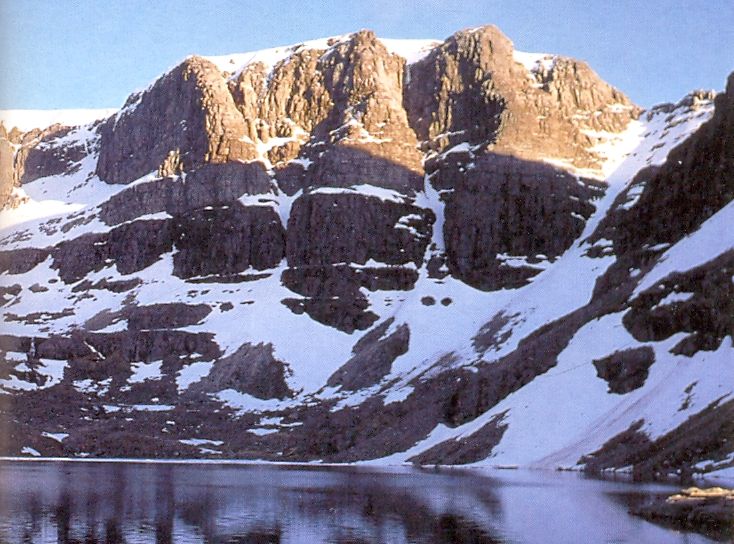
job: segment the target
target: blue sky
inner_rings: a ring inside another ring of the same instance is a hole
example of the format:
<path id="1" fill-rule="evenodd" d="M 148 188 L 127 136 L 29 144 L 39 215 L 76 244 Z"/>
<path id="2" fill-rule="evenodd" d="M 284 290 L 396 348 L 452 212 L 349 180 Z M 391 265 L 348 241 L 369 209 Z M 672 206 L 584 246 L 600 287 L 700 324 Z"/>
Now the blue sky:
<path id="1" fill-rule="evenodd" d="M 722 89 L 728 73 L 734 69 L 734 0 L 680 1 L 649 0 L 525 1 L 454 0 L 450 1 L 370 0 L 266 1 L 192 0 L 0 0 L 0 108 L 40 108 L 119 107 L 130 92 L 147 85 L 151 80 L 189 54 L 226 54 L 282 45 L 369 28 L 384 38 L 444 38 L 460 29 L 495 23 L 513 40 L 518 50 L 558 53 L 584 59 L 606 79 L 643 106 L 676 100 L 693 88 Z"/>

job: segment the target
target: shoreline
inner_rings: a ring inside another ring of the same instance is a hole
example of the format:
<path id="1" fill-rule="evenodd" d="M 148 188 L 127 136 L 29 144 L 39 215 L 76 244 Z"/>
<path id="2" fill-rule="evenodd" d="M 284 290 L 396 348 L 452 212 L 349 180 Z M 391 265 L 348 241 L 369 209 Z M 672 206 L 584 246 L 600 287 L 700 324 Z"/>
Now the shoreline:
<path id="1" fill-rule="evenodd" d="M 397 471 L 401 469 L 424 471 L 462 471 L 511 472 L 570 473 L 604 481 L 618 481 L 639 484 L 647 484 L 654 483 L 674 485 L 677 478 L 672 476 L 656 480 L 634 481 L 630 475 L 622 472 L 593 474 L 578 470 L 565 468 L 524 467 L 517 465 L 486 466 L 472 465 L 415 465 L 411 463 L 388 463 L 382 464 L 371 461 L 361 461 L 350 463 L 325 463 L 316 461 L 308 462 L 256 460 L 250 459 L 152 458 L 49 457 L 24 457 L 0 456 L 0 463 L 76 463 L 162 465 L 210 465 L 233 466 L 262 466 L 312 468 L 346 468 L 367 469 L 377 471 Z M 695 474 L 691 477 L 699 483 L 707 482 L 711 485 L 725 485 L 734 488 L 734 478 L 712 474 Z"/>

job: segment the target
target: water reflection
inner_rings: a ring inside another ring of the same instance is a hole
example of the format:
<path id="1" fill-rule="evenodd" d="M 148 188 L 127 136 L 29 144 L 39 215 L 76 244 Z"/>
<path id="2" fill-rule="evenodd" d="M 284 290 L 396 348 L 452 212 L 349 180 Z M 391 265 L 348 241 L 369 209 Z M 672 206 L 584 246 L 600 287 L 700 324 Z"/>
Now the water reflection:
<path id="1" fill-rule="evenodd" d="M 628 516 L 618 497 L 629 491 L 624 485 L 545 475 L 491 477 L 475 471 L 438 473 L 403 470 L 389 473 L 360 470 L 255 466 L 65 463 L 4 463 L 0 465 L 0 541 L 11 543 L 188 543 L 408 543 L 593 542 L 706 542 L 696 535 L 681 535 Z M 617 500 L 607 495 L 621 485 Z"/>

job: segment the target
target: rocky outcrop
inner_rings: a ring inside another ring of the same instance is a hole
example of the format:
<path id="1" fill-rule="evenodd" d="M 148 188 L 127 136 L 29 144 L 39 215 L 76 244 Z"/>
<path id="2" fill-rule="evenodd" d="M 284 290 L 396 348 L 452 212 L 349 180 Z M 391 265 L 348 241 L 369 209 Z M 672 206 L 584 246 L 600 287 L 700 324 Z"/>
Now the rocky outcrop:
<path id="1" fill-rule="evenodd" d="M 22 274 L 31 270 L 36 266 L 46 260 L 50 254 L 50 250 L 46 249 L 28 248 L 21 248 L 13 250 L 0 251 L 0 273 L 13 274 Z"/>
<path id="2" fill-rule="evenodd" d="M 444 234 L 451 272 L 475 287 L 487 290 L 521 286 L 539 271 L 538 262 L 559 255 L 579 236 L 594 207 L 591 201 L 603 193 L 603 184 L 589 180 L 580 181 L 576 175 L 540 162 L 551 159 L 565 167 L 597 168 L 600 158 L 590 149 L 602 137 L 595 134 L 620 132 L 640 111 L 621 93 L 605 83 L 584 63 L 560 57 L 538 57 L 532 66 L 525 66 L 528 56 L 518 57 L 511 42 L 493 26 L 455 34 L 409 69 L 404 101 L 411 124 L 429 153 L 425 171 L 446 204 Z M 524 259 L 526 263 L 504 263 L 500 255 Z"/>
<path id="3" fill-rule="evenodd" d="M 124 223 L 103 234 L 86 234 L 59 244 L 53 251 L 53 268 L 58 269 L 61 279 L 69 284 L 78 281 L 89 273 L 114 264 L 120 273 L 128 274 L 142 270 L 153 264 L 165 253 L 177 249 L 173 259 L 174 275 L 185 278 L 196 276 L 227 275 L 243 271 L 250 267 L 260 270 L 275 267 L 285 255 L 285 241 L 284 230 L 279 217 L 271 207 L 255 206 L 246 207 L 236 201 L 230 205 L 207 209 L 203 208 L 167 219 L 138 220 Z"/>
<path id="4" fill-rule="evenodd" d="M 491 421 L 470 435 L 454 440 L 445 441 L 407 460 L 417 465 L 462 465 L 477 462 L 488 458 L 491 454 L 494 447 L 498 445 L 507 427 L 502 424 L 504 414 L 493 417 Z"/>
<path id="5" fill-rule="evenodd" d="M 78 171 L 81 167 L 81 161 L 87 156 L 96 152 L 98 144 L 95 129 L 83 127 L 71 127 L 56 124 L 46 129 L 33 141 L 24 145 L 16 163 L 16 176 L 20 183 L 29 183 L 37 179 L 60 174 L 67 175 Z"/>
<path id="6" fill-rule="evenodd" d="M 313 192 L 305 194 L 293 204 L 288 224 L 287 253 L 289 266 L 314 265 L 327 265 L 345 262 L 364 264 L 371 259 L 383 263 L 397 265 L 412 262 L 420 265 L 430 237 L 430 228 L 435 218 L 430 210 L 422 209 L 406 201 L 383 200 L 378 197 L 371 197 L 354 192 L 334 193 Z"/>
<path id="7" fill-rule="evenodd" d="M 100 333 L 77 331 L 68 336 L 54 336 L 29 340 L 25 349 L 21 350 L 30 354 L 32 358 L 60 360 L 86 360 L 97 361 L 113 358 L 119 359 L 129 370 L 129 363 L 137 361 L 148 362 L 159 360 L 175 355 L 197 356 L 207 361 L 221 356 L 221 351 L 213 340 L 213 335 L 208 333 L 190 333 L 182 331 L 160 330 L 135 330 L 111 333 Z"/>
<path id="8" fill-rule="evenodd" d="M 673 348 L 673 353 L 691 356 L 700 350 L 715 351 L 726 336 L 734 337 L 734 286 L 731 279 L 734 275 L 734 251 L 730 251 L 707 263 L 684 273 L 674 273 L 644 291 L 630 302 L 630 309 L 625 315 L 623 321 L 625 326 L 636 339 L 642 341 L 659 341 L 681 332 L 690 333 Z"/>
<path id="9" fill-rule="evenodd" d="M 307 186 L 334 186 L 343 187 L 364 184 L 414 191 L 420 188 L 422 178 L 421 155 L 417 148 L 417 141 L 402 104 L 405 60 L 390 53 L 371 31 L 361 31 L 340 42 L 334 44 L 326 51 L 297 47 L 287 59 L 277 64 L 268 75 L 264 65 L 257 63 L 248 66 L 229 84 L 235 101 L 247 123 L 249 137 L 267 142 L 272 138 L 287 139 L 287 147 L 275 148 L 269 159 L 275 164 L 300 153 L 312 162 L 301 183 Z"/>
<path id="10" fill-rule="evenodd" d="M 14 186 L 14 161 L 15 149 L 12 143 L 0 133 L 0 210 L 4 207 L 9 198 Z"/>
<path id="11" fill-rule="evenodd" d="M 178 157 L 177 169 L 186 171 L 206 163 L 221 163 L 229 161 L 255 159 L 257 155 L 253 143 L 245 141 L 246 127 L 221 74 L 214 64 L 194 55 L 156 81 L 151 87 L 130 97 L 120 112 L 100 126 L 101 140 L 97 171 L 100 178 L 109 183 L 129 183 L 170 163 L 171 153 Z"/>
<path id="12" fill-rule="evenodd" d="M 717 401 L 689 418 L 672 430 L 654 440 L 647 435 L 644 429 L 644 420 L 638 420 L 626 430 L 610 439 L 599 450 L 582 457 L 579 461 L 589 473 L 598 473 L 608 468 L 632 467 L 632 477 L 637 480 L 651 479 L 668 474 L 676 474 L 683 478 L 690 478 L 697 463 L 729 457 L 734 449 L 729 437 L 734 436 L 734 401 L 723 402 Z"/>
<path id="13" fill-rule="evenodd" d="M 705 221 L 734 198 L 734 95 L 734 72 L 729 76 L 726 91 L 716 97 L 713 117 L 693 135 L 671 151 L 663 165 L 642 170 L 634 178 L 627 193 L 619 196 L 615 213 L 609 215 L 600 226 L 595 236 L 614 240 L 614 252 L 619 255 L 644 252 L 646 248 L 664 243 L 674 243 L 695 230 Z M 632 190 L 641 192 L 633 205 L 621 206 L 627 201 Z M 690 105 L 682 104 L 678 106 L 697 107 L 696 95 L 689 99 Z"/>
<path id="14" fill-rule="evenodd" d="M 593 361 L 598 377 L 608 382 L 610 393 L 625 394 L 643 386 L 648 375 L 649 369 L 655 361 L 654 351 L 649 347 L 643 347 L 616 352 L 607 357 Z"/>
<path id="15" fill-rule="evenodd" d="M 120 226 L 105 234 L 86 234 L 60 244 L 54 248 L 52 268 L 57 269 L 62 280 L 67 283 L 73 283 L 82 279 L 90 272 L 99 270 L 114 263 L 121 274 L 128 274 L 139 271 L 153 264 L 164 253 L 172 250 L 175 232 L 170 220 L 138 220 Z"/>
<path id="16" fill-rule="evenodd" d="M 245 120 L 248 138 L 266 140 L 272 137 L 293 137 L 300 129 L 309 134 L 328 117 L 333 107 L 333 102 L 324 84 L 323 73 L 318 68 L 320 58 L 324 51 L 297 46 L 286 62 L 278 63 L 269 74 L 265 65 L 261 63 L 253 63 L 245 67 L 229 84 L 234 100 Z"/>
<path id="17" fill-rule="evenodd" d="M 229 389 L 248 394 L 261 399 L 282 399 L 292 396 L 293 392 L 289 388 L 285 379 L 288 371 L 287 365 L 274 357 L 272 345 L 268 344 L 244 344 L 231 355 L 222 358 L 216 361 L 208 375 L 190 387 L 189 392 L 216 392 Z"/>
<path id="18" fill-rule="evenodd" d="M 211 308 L 204 304 L 192 305 L 181 303 L 163 303 L 140 306 L 129 304 L 118 311 L 103 310 L 84 322 L 84 329 L 91 331 L 101 330 L 124 320 L 128 330 L 146 330 L 175 329 L 197 324 L 211 312 Z M 88 291 L 92 287 L 87 287 L 83 290 Z"/>
<path id="19" fill-rule="evenodd" d="M 321 323 L 331 326 L 348 333 L 367 329 L 380 317 L 369 309 L 369 302 L 359 289 L 362 284 L 359 274 L 351 267 L 344 264 L 338 266 L 320 265 L 290 267 L 284 271 L 281 277 L 284 286 L 302 296 L 302 298 L 286 298 L 281 302 L 296 314 L 307 313 L 310 317 Z"/>
<path id="20" fill-rule="evenodd" d="M 113 225 L 132 220 L 142 215 L 165 212 L 171 215 L 185 214 L 195 209 L 210 206 L 222 206 L 232 203 L 244 195 L 266 195 L 271 193 L 273 186 L 261 163 L 244 163 L 234 162 L 223 164 L 208 164 L 186 172 L 185 176 L 169 177 L 154 179 L 147 183 L 135 185 L 113 196 L 101 206 L 100 216 L 105 223 Z"/>
<path id="21" fill-rule="evenodd" d="M 734 537 L 734 490 L 717 487 L 704 489 L 694 487 L 685 489 L 677 493 L 664 498 L 658 498 L 632 508 L 630 513 L 650 521 L 684 530 L 694 530 L 711 537 L 717 541 L 728 541 Z"/>
<path id="22" fill-rule="evenodd" d="M 388 336 L 384 336 L 387 328 L 381 327 L 381 337 L 371 343 L 362 341 L 357 345 L 353 356 L 327 380 L 327 385 L 333 387 L 340 387 L 345 390 L 355 391 L 378 383 L 384 376 L 388 374 L 395 359 L 408 351 L 410 335 L 409 327 L 403 324 Z"/>
<path id="23" fill-rule="evenodd" d="M 532 66 L 527 67 L 517 58 L 511 41 L 495 27 L 487 26 L 477 29 L 458 32 L 409 69 L 409 80 L 406 86 L 405 104 L 410 120 L 420 139 L 430 141 L 429 147 L 440 151 L 463 142 L 473 145 L 484 145 L 494 152 L 511 154 L 530 161 L 549 156 L 566 160 L 578 167 L 598 165 L 598 159 L 589 148 L 590 137 L 586 131 L 620 132 L 640 111 L 622 93 L 605 83 L 585 63 L 568 58 L 549 56 L 532 59 Z"/>
<path id="24" fill-rule="evenodd" d="M 317 186 L 344 186 L 368 184 L 406 191 L 418 190 L 422 185 L 421 155 L 417 148 L 417 140 L 402 104 L 404 60 L 390 53 L 371 31 L 361 31 L 335 47 L 320 59 L 319 69 L 324 73 L 324 85 L 335 104 L 331 114 L 315 132 L 315 138 L 327 138 L 330 145 L 315 159 L 316 163 L 310 171 L 310 184 Z"/>
<path id="25" fill-rule="evenodd" d="M 174 220 L 177 251 L 173 258 L 174 274 L 181 277 L 216 275 L 228 275 L 244 271 L 250 267 L 261 270 L 275 267 L 282 259 L 285 253 L 285 233 L 279 216 L 271 207 L 255 206 L 246 206 L 237 203 L 215 209 L 202 209 L 178 217 Z"/>
<path id="26" fill-rule="evenodd" d="M 418 278 L 415 273 L 395 266 L 413 263 L 417 267 L 421 266 L 424 254 L 430 240 L 432 223 L 435 219 L 431 211 L 417 207 L 408 200 L 399 197 L 394 200 L 371 197 L 354 192 L 315 192 L 303 194 L 293 205 L 288 223 L 286 253 L 290 270 L 283 276 L 285 285 L 307 298 L 301 301 L 293 300 L 286 302 L 293 311 L 309 313 L 313 318 L 349 332 L 368 328 L 378 317 L 367 312 L 367 299 L 359 291 L 360 285 L 375 288 L 408 288 Z M 348 264 L 364 265 L 373 260 L 378 264 L 368 269 L 344 267 Z"/>

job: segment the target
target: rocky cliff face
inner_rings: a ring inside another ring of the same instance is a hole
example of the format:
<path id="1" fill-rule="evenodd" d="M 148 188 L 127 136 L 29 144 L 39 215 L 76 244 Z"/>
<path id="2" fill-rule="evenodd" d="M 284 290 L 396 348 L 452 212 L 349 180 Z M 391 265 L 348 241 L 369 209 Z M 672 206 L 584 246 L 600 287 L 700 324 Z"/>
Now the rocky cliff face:
<path id="1" fill-rule="evenodd" d="M 118 114 L 108 119 L 100 129 L 101 139 L 96 174 L 107 183 L 129 183 L 151 172 L 159 171 L 163 174 L 176 173 L 206 163 L 221 163 L 229 161 L 254 159 L 256 155 L 252 142 L 242 141 L 246 134 L 244 121 L 235 106 L 234 101 L 217 67 L 205 59 L 198 57 L 190 57 L 143 92 L 131 96 Z"/>
<path id="2" fill-rule="evenodd" d="M 191 57 L 129 99 L 117 114 L 91 125 L 42 127 L 27 133 L 0 131 L 0 198 L 6 206 L 0 238 L 0 307 L 3 312 L 0 421 L 11 437 L 0 452 L 17 455 L 25 446 L 49 455 L 178 455 L 343 461 L 385 458 L 385 462 L 518 464 L 557 467 L 584 464 L 590 471 L 632 465 L 639 475 L 731 465 L 731 445 L 713 438 L 726 432 L 732 386 L 726 379 L 732 355 L 732 243 L 726 227 L 732 216 L 732 81 L 718 97 L 703 92 L 644 113 L 581 62 L 563 57 L 516 52 L 511 41 L 493 26 L 457 33 L 442 42 L 381 41 L 370 30 L 267 52 L 227 57 Z M 190 445 L 192 437 L 220 444 L 200 450 Z M 680 451 L 695 442 L 697 450 L 686 457 Z M 69 435 L 59 443 L 48 433 Z"/>
<path id="3" fill-rule="evenodd" d="M 12 143 L 7 139 L 7 135 L 3 129 L 0 133 L 0 202 L 4 204 L 8 201 L 14 185 L 14 161 L 15 149 Z"/>
<path id="4" fill-rule="evenodd" d="M 600 79 L 585 63 L 572 59 L 550 55 L 535 55 L 515 52 L 511 41 L 496 28 L 491 26 L 455 34 L 420 61 L 410 67 L 405 102 L 412 123 L 420 137 L 437 151 L 465 142 L 473 146 L 480 144 L 496 152 L 510 154 L 530 161 L 551 157 L 566 161 L 580 168 L 597 165 L 599 160 L 590 146 L 600 131 L 619 132 L 641 111 L 621 93 Z"/>

